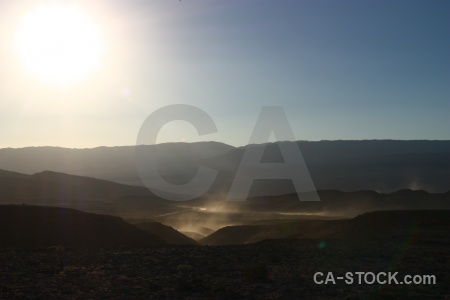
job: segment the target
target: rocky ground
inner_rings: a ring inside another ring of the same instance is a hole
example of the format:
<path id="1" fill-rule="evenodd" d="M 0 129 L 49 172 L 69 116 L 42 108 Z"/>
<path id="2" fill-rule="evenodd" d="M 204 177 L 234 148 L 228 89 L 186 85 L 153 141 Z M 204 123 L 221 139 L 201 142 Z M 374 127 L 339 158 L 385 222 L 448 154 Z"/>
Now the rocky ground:
<path id="1" fill-rule="evenodd" d="M 407 240 L 391 239 L 380 241 L 341 241 L 295 240 L 264 241 L 256 244 L 233 246 L 156 246 L 144 249 L 104 249 L 96 250 L 64 249 L 60 247 L 51 247 L 44 249 L 0 249 L 0 299 L 7 299 L 176 299 L 365 299 L 412 299 L 450 299 L 450 263 L 448 257 L 450 246 L 444 243 L 415 243 Z M 347 272 L 365 272 L 398 271 L 400 279 L 406 274 L 419 275 L 428 274 L 436 276 L 437 283 L 433 285 L 413 285 L 347 284 L 338 280 L 336 284 L 318 285 L 313 282 L 314 273 L 319 271 L 324 273 L 333 272 L 337 276 L 342 276 Z"/>

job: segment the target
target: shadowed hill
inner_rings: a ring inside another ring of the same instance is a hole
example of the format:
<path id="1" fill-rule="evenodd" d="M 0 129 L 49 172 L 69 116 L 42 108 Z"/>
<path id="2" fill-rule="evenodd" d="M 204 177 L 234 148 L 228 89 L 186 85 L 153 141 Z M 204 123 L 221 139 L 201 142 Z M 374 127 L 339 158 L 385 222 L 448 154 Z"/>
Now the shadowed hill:
<path id="1" fill-rule="evenodd" d="M 198 245 L 198 243 L 194 240 L 181 233 L 173 228 L 169 226 L 164 225 L 158 222 L 146 222 L 133 225 L 137 227 L 158 237 L 170 244 L 177 245 Z"/>
<path id="2" fill-rule="evenodd" d="M 212 227 L 216 229 L 231 224 L 248 224 L 258 220 L 295 217 L 299 215 L 343 216 L 350 217 L 369 211 L 382 210 L 397 210 L 450 209 L 450 192 L 435 194 L 423 191 L 401 190 L 388 194 L 383 194 L 372 191 L 345 192 L 329 190 L 318 191 L 321 201 L 314 202 L 306 201 L 299 201 L 297 194 L 257 197 L 248 199 L 244 201 L 226 201 L 224 197 L 204 197 L 186 201 L 170 201 L 157 197 L 144 187 L 125 185 L 98 179 L 47 171 L 32 175 L 28 175 L 6 171 L 0 173 L 0 204 L 20 204 L 68 207 L 88 212 L 120 216 L 126 218 L 140 218 L 147 221 L 151 219 L 184 231 L 196 232 L 204 236 L 210 235 L 210 231 L 203 232 L 202 226 Z"/>
<path id="3" fill-rule="evenodd" d="M 15 172 L 4 170 L 0 170 L 0 178 L 29 178 L 30 175 L 23 174 L 21 173 Z"/>
<path id="4" fill-rule="evenodd" d="M 249 225 L 227 226 L 218 230 L 212 234 L 200 240 L 200 243 L 207 245 L 223 245 L 246 244 L 253 243 L 268 239 L 279 239 L 296 238 L 293 236 L 298 236 L 298 238 L 322 238 L 323 233 L 332 228 L 327 221 L 321 220 L 305 220 L 301 221 L 285 222 L 269 225 Z M 342 221 L 333 221 L 334 224 Z M 300 237 L 300 232 L 304 236 Z"/>
<path id="5" fill-rule="evenodd" d="M 365 212 L 379 210 L 430 210 L 450 209 L 450 192 L 442 193 L 428 193 L 422 190 L 401 190 L 387 194 L 378 193 L 373 191 L 365 191 L 345 192 L 334 190 L 323 190 L 318 192 L 321 201 L 302 201 L 302 195 L 293 194 L 274 196 L 255 197 L 242 201 L 235 202 L 231 201 L 225 203 L 225 207 L 230 210 L 239 211 L 278 212 L 293 213 L 298 212 L 328 215 L 339 215 L 354 216 Z"/>
<path id="6" fill-rule="evenodd" d="M 99 179 L 46 171 L 32 175 L 27 175 L 18 173 L 4 172 L 3 177 L 0 177 L 0 204 L 19 204 L 40 205 L 68 207 L 85 211 L 111 215 L 118 215 L 122 216 L 133 215 L 139 212 L 151 212 L 156 215 L 179 210 L 176 203 L 172 201 L 166 201 L 152 194 L 148 189 L 138 186 L 131 186 Z"/>
<path id="7" fill-rule="evenodd" d="M 52 245 L 61 245 L 67 247 L 81 248 L 116 247 L 120 246 L 135 247 L 142 247 L 159 244 L 168 244 L 158 237 L 149 233 L 139 229 L 117 217 L 87 213 L 71 209 L 62 208 L 22 205 L 0 205 L 0 247 L 44 247 Z"/>
<path id="8" fill-rule="evenodd" d="M 182 231 L 183 234 L 192 239 L 196 241 L 198 241 L 204 238 L 205 238 L 205 236 L 199 233 L 190 231 Z"/>
<path id="9" fill-rule="evenodd" d="M 99 179 L 92 178 L 47 171 L 42 172 L 32 175 L 27 175 L 13 172 L 1 171 L 0 176 L 1 177 L 0 186 L 1 190 L 0 199 L 20 200 L 39 199 L 45 199 L 49 200 L 54 199 L 63 200 L 67 199 L 80 200 L 110 200 L 130 195 L 139 196 L 152 196 L 149 190 L 143 187 L 126 185 Z"/>
<path id="10" fill-rule="evenodd" d="M 429 242 L 450 243 L 450 239 L 448 233 L 450 230 L 450 210 L 436 211 L 430 210 L 428 211 L 381 211 L 366 213 L 352 219 L 332 220 L 306 220 L 286 222 L 264 225 L 253 225 L 231 226 L 222 228 L 200 241 L 202 244 L 211 245 L 224 245 L 253 243 L 268 239 L 370 239 L 393 238 L 410 235 L 414 235 L 417 240 Z"/>
<path id="11" fill-rule="evenodd" d="M 1 247 L 44 247 L 52 245 L 61 245 L 67 247 L 81 248 L 85 247 L 89 248 L 126 246 L 129 247 L 141 247 L 158 244 L 166 244 L 166 242 L 154 235 L 148 233 L 139 229 L 117 217 L 87 213 L 72 209 L 64 208 L 49 207 L 25 205 L 0 205 L 0 243 Z"/>

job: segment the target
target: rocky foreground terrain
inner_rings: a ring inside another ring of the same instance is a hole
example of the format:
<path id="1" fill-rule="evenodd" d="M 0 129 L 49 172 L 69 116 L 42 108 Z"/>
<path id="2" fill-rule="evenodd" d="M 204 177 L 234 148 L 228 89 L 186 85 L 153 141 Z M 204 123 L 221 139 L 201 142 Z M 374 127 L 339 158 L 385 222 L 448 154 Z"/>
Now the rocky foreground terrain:
<path id="1" fill-rule="evenodd" d="M 448 256 L 450 246 L 447 242 L 416 240 L 411 236 L 400 239 L 396 238 L 377 240 L 270 240 L 248 245 L 220 246 L 154 246 L 138 249 L 124 247 L 92 250 L 70 249 L 59 246 L 32 249 L 18 248 L 4 248 L 0 250 L 0 299 L 210 299 L 400 299 L 448 299 L 450 295 L 450 263 Z M 356 284 L 348 285 L 338 279 L 336 284 L 318 285 L 313 282 L 314 273 L 319 271 L 324 273 L 334 272 L 335 276 L 342 276 L 347 272 L 365 272 L 398 271 L 400 280 L 405 274 L 420 275 L 436 275 L 436 285 L 404 285 Z"/>

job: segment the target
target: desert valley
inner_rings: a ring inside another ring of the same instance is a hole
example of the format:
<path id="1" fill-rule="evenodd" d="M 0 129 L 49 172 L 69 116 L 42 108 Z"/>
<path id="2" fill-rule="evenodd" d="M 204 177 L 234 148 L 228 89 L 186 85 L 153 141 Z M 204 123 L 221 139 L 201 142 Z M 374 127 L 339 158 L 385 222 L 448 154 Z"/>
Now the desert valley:
<path id="1" fill-rule="evenodd" d="M 136 183 L 139 178 L 132 170 L 132 147 L 82 149 L 44 148 L 0 149 L 0 167 L 10 169 L 0 171 L 0 196 L 1 243 L 0 292 L 3 298 L 55 298 L 118 297 L 122 295 L 137 298 L 233 299 L 237 298 L 260 299 L 332 297 L 357 299 L 407 296 L 418 299 L 426 295 L 438 298 L 448 295 L 448 262 L 446 258 L 450 245 L 450 191 L 445 191 L 445 181 L 434 180 L 449 172 L 450 142 L 355 141 L 351 142 L 298 142 L 305 146 L 304 155 L 313 179 L 317 183 L 320 202 L 301 201 L 289 181 L 254 182 L 249 197 L 243 201 L 226 201 L 224 196 L 233 174 L 233 163 L 245 149 L 214 143 L 186 144 L 166 144 L 149 147 L 149 153 L 158 157 L 159 169 L 166 180 L 179 184 L 193 176 L 195 165 L 213 165 L 220 171 L 216 181 L 208 194 L 186 201 L 172 201 L 157 196 L 141 184 L 125 184 L 126 180 Z M 318 272 L 398 272 L 404 274 L 434 274 L 438 280 L 435 285 L 349 285 L 342 282 L 317 285 L 312 277 Z M 276 143 L 267 145 L 264 160 L 277 161 L 280 157 Z M 358 145 L 358 150 L 336 159 L 329 153 L 330 144 L 334 152 L 344 153 Z M 326 164 L 314 163 L 314 157 L 318 152 L 329 158 Z M 114 168 L 117 182 L 100 174 L 111 175 Z M 351 178 L 342 184 L 331 177 Z M 404 174 L 392 179 L 382 174 Z M 265 194 L 265 188 L 275 186 L 271 193 Z M 410 189 L 415 185 L 425 189 Z M 361 164 L 362 160 L 374 163 Z"/>

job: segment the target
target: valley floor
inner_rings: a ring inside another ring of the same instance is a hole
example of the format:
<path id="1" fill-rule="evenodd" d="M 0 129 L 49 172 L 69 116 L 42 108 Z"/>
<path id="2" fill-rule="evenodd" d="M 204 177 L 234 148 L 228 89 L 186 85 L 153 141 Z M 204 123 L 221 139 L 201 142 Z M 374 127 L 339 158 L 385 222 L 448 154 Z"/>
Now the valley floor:
<path id="1" fill-rule="evenodd" d="M 47 249 L 0 249 L 0 299 L 83 299 L 90 298 L 114 299 L 118 298 L 153 299 L 340 299 L 387 299 L 391 298 L 446 299 L 450 297 L 449 277 L 450 264 L 448 257 L 450 245 L 443 243 L 416 243 L 399 239 L 391 239 L 380 241 L 344 241 L 288 240 L 264 241 L 256 244 L 232 246 L 159 246 L 143 249 L 72 250 L 55 247 Z M 399 272 L 398 279 L 402 279 L 404 275 L 436 275 L 436 285 L 430 285 L 346 284 L 341 280 L 335 284 L 317 285 L 313 279 L 315 272 L 333 272 L 335 276 L 344 276 L 345 272 L 359 272 Z"/>

